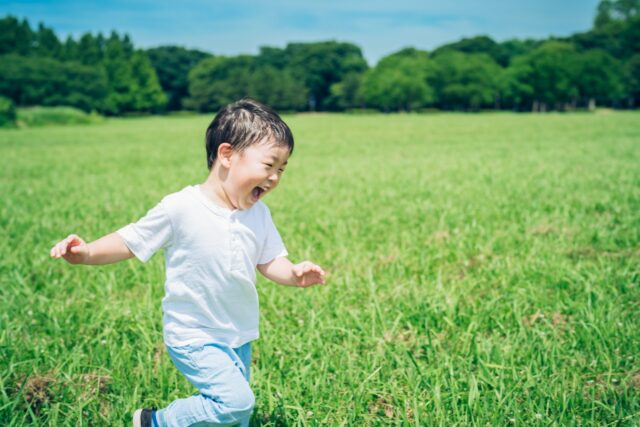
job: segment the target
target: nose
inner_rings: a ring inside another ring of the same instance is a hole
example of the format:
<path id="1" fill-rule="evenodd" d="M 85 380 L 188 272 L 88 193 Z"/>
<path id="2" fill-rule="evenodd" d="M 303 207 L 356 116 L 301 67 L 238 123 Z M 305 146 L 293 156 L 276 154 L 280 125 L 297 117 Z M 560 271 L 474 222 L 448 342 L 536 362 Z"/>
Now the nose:
<path id="1" fill-rule="evenodd" d="M 274 173 L 270 175 L 268 179 L 272 185 L 273 186 L 277 185 L 280 179 L 280 174 L 278 173 Z"/>

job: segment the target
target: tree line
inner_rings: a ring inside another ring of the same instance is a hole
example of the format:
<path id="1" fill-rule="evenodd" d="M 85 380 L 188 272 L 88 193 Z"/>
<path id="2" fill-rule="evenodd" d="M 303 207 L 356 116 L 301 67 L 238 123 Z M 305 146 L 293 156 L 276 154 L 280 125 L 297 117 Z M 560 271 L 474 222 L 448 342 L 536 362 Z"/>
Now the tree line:
<path id="1" fill-rule="evenodd" d="M 427 108 L 454 110 L 504 109 L 522 111 L 564 110 L 602 105 L 617 108 L 636 108 L 640 101 L 640 0 L 602 0 L 598 6 L 592 30 L 566 37 L 541 40 L 513 39 L 498 43 L 487 36 L 466 38 L 428 52 L 413 48 L 406 48 L 382 58 L 375 66 L 369 67 L 358 46 L 344 42 L 290 43 L 283 48 L 261 47 L 257 55 L 219 56 L 175 46 L 163 46 L 146 50 L 135 49 L 129 37 L 113 32 L 109 37 L 87 33 L 76 39 L 59 40 L 53 31 L 41 24 L 33 31 L 27 21 L 8 16 L 0 21 L 0 93 L 18 105 L 68 105 L 112 115 L 133 112 L 159 112 L 185 109 L 210 112 L 239 97 L 250 96 L 285 111 L 340 111 L 359 108 L 372 108 L 384 111 L 409 111 Z"/>
<path id="2" fill-rule="evenodd" d="M 9 15 L 0 21 L 0 94 L 10 99 L 18 106 L 42 105 L 46 106 L 65 105 L 88 111 L 94 110 L 111 116 L 129 112 L 153 112 L 162 111 L 167 103 L 167 98 L 158 80 L 157 74 L 146 52 L 140 49 L 136 49 L 128 36 L 112 32 L 108 37 L 86 33 L 76 40 L 70 37 L 62 42 L 51 29 L 41 24 L 33 31 L 26 19 L 21 21 Z"/>

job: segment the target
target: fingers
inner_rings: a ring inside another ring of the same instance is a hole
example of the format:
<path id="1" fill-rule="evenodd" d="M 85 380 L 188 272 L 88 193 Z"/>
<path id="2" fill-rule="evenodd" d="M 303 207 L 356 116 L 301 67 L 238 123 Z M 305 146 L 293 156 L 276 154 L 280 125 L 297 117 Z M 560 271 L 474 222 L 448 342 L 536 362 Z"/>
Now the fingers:
<path id="1" fill-rule="evenodd" d="M 320 274 L 323 275 L 325 274 L 323 269 L 319 266 L 313 263 L 308 261 L 305 261 L 299 264 L 301 268 L 302 273 L 305 274 L 311 272 L 315 272 Z"/>
<path id="2" fill-rule="evenodd" d="M 51 257 L 58 258 L 62 257 L 68 253 L 76 253 L 80 249 L 70 250 L 73 248 L 84 243 L 84 242 L 78 235 L 72 234 L 66 238 L 59 242 L 51 249 L 50 254 Z"/>
<path id="3" fill-rule="evenodd" d="M 52 249 L 50 254 L 51 256 L 59 259 L 62 253 L 63 247 L 66 247 L 66 239 L 64 239 L 56 244 Z"/>
<path id="4" fill-rule="evenodd" d="M 309 263 L 305 268 L 305 274 L 311 273 L 315 273 L 317 275 L 317 279 L 319 279 L 319 282 L 324 284 L 324 280 L 325 274 L 324 270 L 319 266 L 315 264 L 311 263 Z"/>
<path id="5" fill-rule="evenodd" d="M 325 278 L 326 274 L 324 270 L 319 266 L 313 263 L 308 261 L 304 261 L 294 267 L 294 275 L 298 278 L 300 287 L 308 287 L 317 284 L 325 284 Z"/>

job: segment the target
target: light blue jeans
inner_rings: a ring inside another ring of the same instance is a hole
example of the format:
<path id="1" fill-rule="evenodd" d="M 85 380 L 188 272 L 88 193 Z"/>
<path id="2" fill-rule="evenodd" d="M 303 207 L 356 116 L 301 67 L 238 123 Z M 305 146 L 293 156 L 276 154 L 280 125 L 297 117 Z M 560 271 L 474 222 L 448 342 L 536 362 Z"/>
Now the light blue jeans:
<path id="1" fill-rule="evenodd" d="M 159 425 L 172 427 L 193 426 L 230 426 L 235 425 L 248 426 L 255 401 L 254 395 L 249 386 L 251 351 L 251 343 L 249 342 L 238 348 L 232 349 L 223 345 L 212 344 L 193 346 L 167 347 L 169 355 L 178 369 L 198 390 L 199 394 L 186 398 L 173 401 L 170 405 L 155 414 Z"/>

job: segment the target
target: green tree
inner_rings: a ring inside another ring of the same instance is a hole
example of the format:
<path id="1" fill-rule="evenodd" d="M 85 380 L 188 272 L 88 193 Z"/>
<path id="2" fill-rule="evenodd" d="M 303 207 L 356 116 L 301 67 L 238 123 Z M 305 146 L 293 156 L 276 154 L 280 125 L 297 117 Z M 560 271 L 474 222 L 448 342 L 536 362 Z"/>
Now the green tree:
<path id="1" fill-rule="evenodd" d="M 66 61 L 78 61 L 78 54 L 79 56 L 78 47 L 78 43 L 69 35 L 62 46 L 62 59 Z"/>
<path id="2" fill-rule="evenodd" d="M 107 114 L 115 115 L 129 111 L 135 111 L 135 82 L 130 61 L 120 37 L 116 32 L 112 32 L 105 42 L 102 62 L 105 68 L 109 85 L 109 92 L 105 101 L 104 110 Z"/>
<path id="3" fill-rule="evenodd" d="M 381 59 L 377 65 L 364 74 L 361 89 L 361 94 L 366 104 L 386 111 L 395 110 L 409 111 L 426 106 L 433 101 L 433 91 L 426 81 L 430 71 L 430 61 L 427 52 L 409 48 L 395 53 Z"/>
<path id="4" fill-rule="evenodd" d="M 544 111 L 551 108 L 562 109 L 568 104 L 574 104 L 578 98 L 579 94 L 577 83 L 577 77 L 579 62 L 574 46 L 568 43 L 555 41 L 549 41 L 527 54 L 514 58 L 512 63 L 515 73 L 514 77 L 517 81 L 516 86 L 530 86 L 533 99 L 531 101 L 532 109 L 536 111 Z"/>
<path id="5" fill-rule="evenodd" d="M 231 57 L 213 57 L 205 59 L 196 65 L 189 74 L 189 87 L 190 97 L 185 100 L 185 105 L 194 109 L 205 112 L 215 111 L 224 105 L 245 96 L 249 96 L 266 103 L 280 110 L 300 110 L 305 108 L 307 100 L 307 90 L 302 81 L 295 78 L 288 69 L 279 69 L 270 65 L 261 64 L 256 57 L 245 55 Z"/>
<path id="6" fill-rule="evenodd" d="M 69 105 L 88 111 L 92 109 L 100 109 L 108 88 L 105 74 L 101 68 L 84 66 L 78 63 L 71 62 L 67 63 L 50 58 L 28 57 L 11 54 L 0 56 L 0 94 L 12 99 L 19 106 L 44 105 Z"/>
<path id="7" fill-rule="evenodd" d="M 332 84 L 330 88 L 330 94 L 325 100 L 325 108 L 330 110 L 341 111 L 351 108 L 355 108 L 363 106 L 364 102 L 362 98 L 360 89 L 362 84 L 363 74 L 359 73 L 349 73 L 340 82 Z"/>
<path id="8" fill-rule="evenodd" d="M 120 42 L 121 43 L 121 47 L 126 57 L 131 57 L 134 53 L 135 49 L 133 44 L 128 34 L 124 34 Z M 113 33 L 116 34 L 117 37 L 117 33 Z"/>
<path id="9" fill-rule="evenodd" d="M 34 35 L 26 19 L 21 21 L 12 16 L 7 16 L 4 18 L 0 19 L 0 54 L 15 53 L 22 55 L 29 55 L 31 52 L 31 46 L 33 42 Z"/>
<path id="10" fill-rule="evenodd" d="M 624 66 L 626 81 L 626 92 L 629 102 L 630 107 L 636 106 L 640 104 L 640 53 L 631 57 Z"/>
<path id="11" fill-rule="evenodd" d="M 266 66 L 259 66 L 252 72 L 248 95 L 269 105 L 278 110 L 302 110 L 306 107 L 307 99 L 307 90 L 303 83 L 293 77 L 291 73 L 288 69 L 278 69 L 272 66 L 264 65 Z"/>
<path id="12" fill-rule="evenodd" d="M 604 51 L 595 49 L 580 54 L 577 58 L 578 64 L 578 68 L 575 76 L 579 94 L 584 103 L 588 105 L 590 109 L 594 109 L 597 103 L 608 103 L 617 101 L 621 99 L 624 93 L 624 75 L 622 66 L 620 62 Z"/>
<path id="13" fill-rule="evenodd" d="M 58 59 L 62 59 L 62 44 L 52 29 L 45 27 L 41 22 L 35 35 L 34 44 L 32 48 L 32 53 L 38 56 L 49 56 Z"/>
<path id="14" fill-rule="evenodd" d="M 309 109 L 314 110 L 323 107 L 325 98 L 329 95 L 330 85 L 341 81 L 347 74 L 364 72 L 368 67 L 359 47 L 349 43 L 342 43 L 334 41 L 314 43 L 291 43 L 286 46 L 284 54 L 287 59 L 287 66 L 295 77 L 303 81 L 308 90 L 309 98 Z"/>
<path id="15" fill-rule="evenodd" d="M 0 128 L 5 127 L 9 127 L 14 125 L 16 120 L 16 111 L 15 106 L 12 100 L 6 97 L 0 96 Z"/>
<path id="16" fill-rule="evenodd" d="M 574 34 L 567 41 L 574 43 L 579 51 L 584 51 L 592 49 L 603 49 L 618 59 L 625 60 L 629 58 L 640 50 L 640 0 L 605 0 L 600 2 L 594 22 L 594 28 L 586 32 Z"/>
<path id="17" fill-rule="evenodd" d="M 464 38 L 457 42 L 444 45 L 434 50 L 431 55 L 434 58 L 443 53 L 453 51 L 474 54 L 483 53 L 491 57 L 494 61 L 502 66 L 508 65 L 510 53 L 503 44 L 499 44 L 489 37 L 484 35 L 468 38 Z"/>
<path id="18" fill-rule="evenodd" d="M 160 46 L 160 47 L 149 49 L 146 52 L 157 74 L 159 82 L 168 99 L 167 110 L 178 110 L 183 108 L 182 101 L 189 95 L 188 88 L 189 84 L 188 75 L 192 68 L 198 63 L 211 55 L 197 50 L 187 49 L 176 46 Z"/>
<path id="19" fill-rule="evenodd" d="M 59 66 L 59 70 L 54 81 L 56 85 L 51 91 L 42 101 L 32 104 L 41 104 L 47 106 L 56 106 L 60 105 L 76 107 L 87 112 L 92 110 L 103 111 L 103 103 L 108 91 L 108 86 L 106 76 L 104 70 L 100 67 L 84 66 L 76 62 L 58 62 Z"/>
<path id="20" fill-rule="evenodd" d="M 132 70 L 132 75 L 134 82 L 131 88 L 134 97 L 133 106 L 133 111 L 157 112 L 163 110 L 167 103 L 167 97 L 161 87 L 155 70 L 152 65 L 150 60 L 144 51 L 140 50 L 132 52 L 130 62 Z"/>
<path id="21" fill-rule="evenodd" d="M 259 66 L 269 66 L 273 67 L 277 69 L 283 69 L 289 67 L 289 57 L 287 52 L 283 49 L 275 47 L 263 46 L 260 50 L 256 60 Z"/>
<path id="22" fill-rule="evenodd" d="M 530 39 L 510 39 L 500 43 L 504 52 L 508 59 L 506 64 L 499 63 L 504 66 L 511 63 L 512 58 L 528 53 L 539 46 L 542 42 L 542 41 Z"/>
<path id="23" fill-rule="evenodd" d="M 101 34 L 94 36 L 89 33 L 83 34 L 77 42 L 69 36 L 63 44 L 51 29 L 42 24 L 38 25 L 37 31 L 32 31 L 27 21 L 8 16 L 0 20 L 0 54 L 11 53 L 2 57 L 0 91 L 9 97 L 18 105 L 68 105 L 86 110 L 97 109 L 108 114 L 117 114 L 129 111 L 157 111 L 162 109 L 167 102 L 158 82 L 157 76 L 145 53 L 136 51 L 128 35 L 121 37 L 114 31 L 106 41 Z"/>
<path id="24" fill-rule="evenodd" d="M 437 103 L 441 108 L 450 109 L 476 110 L 482 107 L 493 106 L 496 102 L 499 92 L 499 79 L 502 69 L 491 57 L 485 54 L 467 54 L 455 51 L 448 51 L 440 54 L 434 58 L 434 70 L 429 79 L 436 92 Z"/>
<path id="25" fill-rule="evenodd" d="M 86 65 L 95 65 L 102 62 L 104 58 L 104 38 L 101 33 L 95 37 L 90 33 L 86 33 L 82 35 L 77 43 L 76 56 L 69 59 L 74 59 Z"/>
<path id="26" fill-rule="evenodd" d="M 242 97 L 249 96 L 252 79 L 252 73 L 255 68 L 255 57 L 247 55 L 232 57 L 219 56 L 207 58 L 196 65 L 189 74 L 189 90 L 190 96 L 184 102 L 186 107 L 205 112 L 215 111 L 225 105 Z"/>
<path id="27" fill-rule="evenodd" d="M 523 60 L 512 61 L 512 64 L 501 73 L 498 82 L 498 87 L 500 99 L 500 104 L 501 108 L 508 108 L 518 111 L 530 109 L 534 101 L 534 89 L 529 81 L 520 77 L 531 74 L 531 66 Z"/>
<path id="28" fill-rule="evenodd" d="M 601 28 L 606 27 L 615 21 L 626 21 L 638 16 L 640 13 L 640 0 L 602 0 L 597 7 L 597 12 L 594 24 L 596 28 Z"/>

